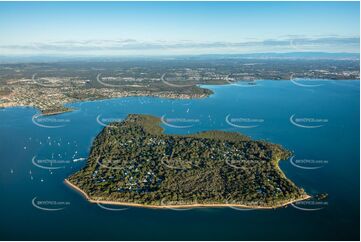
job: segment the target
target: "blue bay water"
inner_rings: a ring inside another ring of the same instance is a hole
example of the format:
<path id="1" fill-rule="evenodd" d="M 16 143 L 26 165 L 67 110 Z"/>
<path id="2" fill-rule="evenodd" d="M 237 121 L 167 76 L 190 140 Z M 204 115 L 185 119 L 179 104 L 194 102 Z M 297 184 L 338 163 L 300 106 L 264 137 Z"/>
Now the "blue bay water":
<path id="1" fill-rule="evenodd" d="M 323 81 L 321 86 L 309 87 L 300 86 L 288 81 L 258 81 L 256 86 L 205 86 L 215 92 L 210 98 L 191 100 L 176 100 L 147 97 L 134 97 L 68 104 L 76 111 L 48 117 L 43 123 L 31 118 L 39 112 L 32 108 L 9 108 L 0 110 L 0 195 L 0 239 L 16 240 L 203 240 L 359 240 L 359 181 L 360 177 L 359 136 L 359 102 L 360 94 L 359 81 Z M 187 134 L 205 130 L 223 130 L 243 133 L 253 138 L 280 144 L 294 153 L 294 164 L 289 160 L 281 161 L 280 166 L 288 178 L 311 194 L 329 193 L 327 200 L 321 204 L 297 204 L 274 210 L 258 210 L 242 211 L 231 208 L 205 208 L 179 211 L 132 208 L 118 211 L 110 210 L 121 208 L 112 206 L 102 207 L 87 202 L 82 196 L 65 185 L 63 180 L 86 164 L 84 160 L 72 161 L 88 156 L 94 138 L 108 122 L 124 119 L 128 113 L 150 114 L 161 117 L 166 121 L 162 125 L 167 133 Z M 59 164 L 49 164 L 54 169 L 44 169 L 33 164 L 43 160 L 57 160 Z M 50 209 L 49 205 L 38 201 L 54 201 L 61 202 L 57 210 L 51 211 L 38 208 L 33 204 Z M 315 166 L 319 169 L 309 169 Z"/>

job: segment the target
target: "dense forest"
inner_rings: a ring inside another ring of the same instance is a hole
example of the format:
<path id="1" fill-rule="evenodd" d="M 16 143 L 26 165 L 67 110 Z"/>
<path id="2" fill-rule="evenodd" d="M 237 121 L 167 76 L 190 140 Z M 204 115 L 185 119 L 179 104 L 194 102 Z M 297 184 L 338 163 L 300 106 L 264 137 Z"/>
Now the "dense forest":
<path id="1" fill-rule="evenodd" d="M 289 180 L 278 167 L 279 160 L 286 159 L 290 156 L 290 152 L 277 145 L 262 141 L 253 141 L 249 137 L 236 133 L 216 131 L 210 131 L 189 135 L 171 135 L 163 134 L 163 130 L 159 125 L 160 119 L 152 116 L 130 114 L 125 121 L 107 126 L 96 138 L 86 165 L 83 169 L 70 176 L 68 180 L 86 192 L 92 199 L 136 203 L 152 205 L 171 205 L 228 203 L 244 205 L 265 206 L 277 206 L 294 199 L 299 199 L 305 196 L 305 192 Z"/>

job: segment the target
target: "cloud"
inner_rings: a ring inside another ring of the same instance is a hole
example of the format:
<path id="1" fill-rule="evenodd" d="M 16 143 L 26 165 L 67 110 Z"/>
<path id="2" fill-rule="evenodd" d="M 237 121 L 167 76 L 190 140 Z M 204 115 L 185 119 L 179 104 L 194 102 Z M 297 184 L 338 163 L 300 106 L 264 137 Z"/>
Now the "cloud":
<path id="1" fill-rule="evenodd" d="M 360 41 L 359 37 L 344 37 L 332 36 L 313 38 L 305 38 L 294 36 L 290 36 L 282 39 L 271 39 L 260 41 L 230 42 L 221 41 L 217 42 L 209 42 L 177 41 L 173 42 L 167 41 L 140 41 L 132 39 L 106 40 L 67 41 L 62 41 L 43 43 L 36 43 L 16 45 L 0 45 L 1 53 L 14 54 L 106 54 L 114 55 L 131 54 L 178 54 L 231 53 L 246 53 L 269 52 L 311 51 L 326 52 L 359 52 L 359 45 Z"/>

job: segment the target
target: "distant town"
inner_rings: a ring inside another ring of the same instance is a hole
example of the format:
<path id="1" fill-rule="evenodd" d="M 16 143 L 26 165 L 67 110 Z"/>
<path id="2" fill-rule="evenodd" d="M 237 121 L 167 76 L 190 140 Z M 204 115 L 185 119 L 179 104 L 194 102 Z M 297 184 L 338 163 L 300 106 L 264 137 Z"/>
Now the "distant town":
<path id="1" fill-rule="evenodd" d="M 94 100 L 133 96 L 152 96 L 183 99 L 196 98 L 203 98 L 212 94 L 211 90 L 198 86 L 202 84 L 210 85 L 231 84 L 238 82 L 243 82 L 247 85 L 255 85 L 257 80 L 289 80 L 293 78 L 308 79 L 322 79 L 337 80 L 360 79 L 359 61 L 351 59 L 266 59 L 260 58 L 256 59 L 227 57 L 221 58 L 204 58 L 137 59 L 106 61 L 95 61 L 90 62 L 74 61 L 56 62 L 50 63 L 0 64 L 0 108 L 16 106 L 30 106 L 38 109 L 45 114 L 51 114 L 69 111 L 64 105 L 68 103 L 87 100 Z"/>

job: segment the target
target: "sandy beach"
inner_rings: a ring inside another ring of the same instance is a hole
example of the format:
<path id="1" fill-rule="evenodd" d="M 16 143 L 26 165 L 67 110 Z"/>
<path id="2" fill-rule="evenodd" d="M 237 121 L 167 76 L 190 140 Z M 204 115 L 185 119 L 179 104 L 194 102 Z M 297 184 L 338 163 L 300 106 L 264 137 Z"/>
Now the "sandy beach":
<path id="1" fill-rule="evenodd" d="M 292 203 L 304 200 L 311 198 L 312 196 L 306 195 L 301 198 L 289 201 L 279 205 L 273 206 L 255 206 L 236 204 L 227 203 L 211 204 L 192 204 L 186 205 L 188 204 L 182 205 L 149 205 L 133 203 L 113 201 L 99 200 L 95 200 L 89 197 L 87 193 L 86 193 L 81 189 L 69 181 L 70 180 L 65 179 L 64 182 L 68 186 L 78 192 L 90 202 L 93 203 L 102 204 L 115 205 L 124 206 L 137 207 L 157 209 L 161 209 L 182 208 L 196 208 L 219 207 L 233 207 L 253 209 L 274 209 L 278 208 L 283 207 Z"/>

